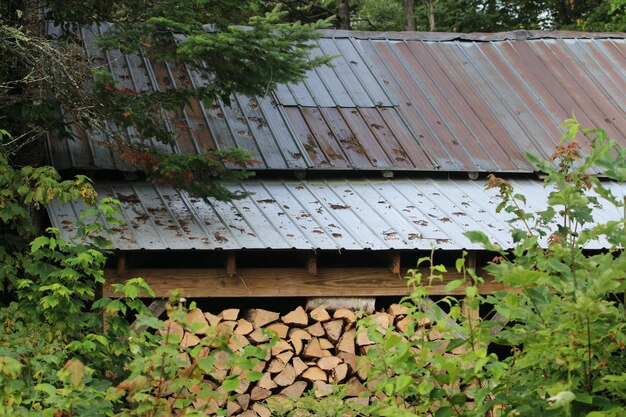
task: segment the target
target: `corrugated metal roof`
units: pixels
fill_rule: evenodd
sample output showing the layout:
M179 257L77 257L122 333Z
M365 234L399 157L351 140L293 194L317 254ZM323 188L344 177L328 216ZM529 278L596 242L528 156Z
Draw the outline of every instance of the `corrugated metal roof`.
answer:
M283 85L266 97L256 99L233 94L231 108L218 101L210 107L194 101L184 112L167 114L163 122L179 136L174 152L200 152L207 149L237 147L251 151L259 162L249 167L256 169L323 169L532 172L534 168L525 160L526 151L547 158L562 135L559 126L564 119L575 115L586 127L605 127L610 135L626 147L626 35L525 31L480 35L324 31L313 54L325 53L335 56L333 65L312 70L303 83ZM88 50L95 62L109 67L123 86L137 90L155 90L174 86L195 87L205 82L196 71L150 61L143 56L102 53L89 45ZM77 131L78 139L72 142L51 141L50 159L59 168L78 167L89 168L128 169L110 149L98 144L97 140ZM86 29L83 34L88 43L95 35Z
M254 194L241 200L229 202L191 198L184 192L146 183L100 183L95 186L100 196L117 197L122 203L123 225L114 229L118 232L113 238L114 248L124 250L302 249L345 250L428 249L433 247L446 250L480 248L462 235L464 231L477 230L485 232L492 241L509 248L512 244L508 233L510 214L494 212L500 200L494 190L484 190L482 182L444 179L394 180L364 180L305 181L249 181L229 186L230 190L243 190ZM70 237L72 222L78 219L85 208L76 203L64 205L54 202L48 209L53 225L61 229L64 237ZM549 190L538 180L516 180L511 182L517 191L527 196L529 211L544 210ZM595 218L603 220L620 219L622 214L616 209L594 207ZM616 196L626 195L626 184L608 184ZM603 248L607 242L591 242L588 248Z

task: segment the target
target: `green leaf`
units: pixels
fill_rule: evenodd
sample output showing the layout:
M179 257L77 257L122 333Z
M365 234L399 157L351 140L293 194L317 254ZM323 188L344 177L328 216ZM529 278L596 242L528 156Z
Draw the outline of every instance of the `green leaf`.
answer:
M465 281L462 279L458 279L456 280L450 281L447 285L446 283L445 290L447 292L451 292L463 285L465 284Z
M258 371L251 371L246 375L246 379L250 382L254 382L258 381L262 378L264 374L262 372Z
M550 408L553 409L562 408L568 405L576 399L576 395L572 391L566 390L568 391L562 391L551 397L547 400L550 404Z
M395 392L400 394L408 388L414 382L412 377L408 375L400 375L396 378L395 383Z
M240 381L239 376L233 375L229 375L223 382L221 386L227 392L231 392L237 389L240 385Z
M435 412L434 417L449 417L456 416L457 414L453 407L449 406L442 406Z
M71 382L74 387L78 387L84 379L85 373L85 366L80 360L76 359L71 359L66 363L64 367L69 373Z

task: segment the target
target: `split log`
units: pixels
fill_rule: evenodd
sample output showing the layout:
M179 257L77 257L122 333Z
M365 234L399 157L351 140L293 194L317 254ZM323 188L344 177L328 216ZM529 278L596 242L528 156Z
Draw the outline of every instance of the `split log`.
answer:
M237 320L239 316L240 310L235 308L230 308L232 309L226 309L222 311L219 315L224 320L232 321L236 321Z
M267 362L266 360L259 360L252 368L251 370L253 371L260 372L264 372L262 371L266 368Z
M314 395L316 398L320 398L325 397L332 394L334 390L334 389L333 385L322 381L315 381L314 384Z
M265 372L267 373L264 373L261 379L257 382L257 386L264 389L269 390L270 390L277 387L277 384L272 380L270 372Z
M407 316L395 322L395 327L401 332L406 334L407 333L413 333L415 330L414 326L415 324L414 320L411 316Z
M199 344L200 344L201 340L197 336L190 332L185 332L183 337L180 343L181 346L186 348L195 346Z
M228 370L226 369L214 369L210 372L210 376L215 380L219 382L223 382L228 374Z
M345 363L339 363L334 369L332 373L332 378L333 382L337 383L341 383L345 380L348 375L348 373L349 369L347 364Z
M252 323L247 320L242 318L237 321L237 325L234 331L236 333L234 334L243 335L247 335L251 333L254 329Z
M333 318L336 319L341 319L348 323L352 323L356 322L356 315L352 310L344 308L340 308L342 309L337 309L333 314Z
M232 334L228 342L228 347L232 350L234 351L238 351L244 347L250 344L249 340L243 335Z
M301 375L301 378L311 381L323 381L327 383L328 377L325 371L316 366L307 368Z
M397 304L393 303L395 304L391 304L387 310L387 313L392 316L395 317L400 315L404 315L408 314L408 307L400 304Z
M293 384L296 378L296 374L294 368L288 363L283 370L283 371L279 373L275 378L274 376L274 382L280 386L284 387Z
M361 347L362 346L366 346L374 344L374 342L369 339L368 332L366 328L361 328L357 331L356 338L356 345Z
M329 321L323 324L324 329L327 337L333 342L337 343L341 336L343 329L343 320L339 319Z
M309 314L312 319L317 322L325 322L331 320L331 316L330 315L325 308L320 306L312 310Z
M303 327L308 325L309 318L306 312L303 308L299 306L296 309L285 315L281 318L282 322L290 326L303 326Z
M253 326L257 329L278 320L280 316L279 313L266 310L262 309L252 309L248 311L247 319L252 322Z
M339 352L337 355L348 367L351 374L357 371L358 360L356 355L352 353L344 352Z
M388 313L380 312L372 315L370 317L371 322L375 324L376 330L383 335L393 322L391 317Z
M328 340L328 339L321 337L317 339L319 340L320 346L323 350L329 350L334 349L335 345Z
M251 383L246 376L248 372L248 371L243 372L235 373L231 370L230 374L233 375L239 375L239 379L240 383L238 388L234 391L238 394L245 394L248 390L250 387Z
M337 345L337 350L341 352L345 352L349 353L353 355L355 354L355 341L356 329L351 329L346 331L340 339Z
M317 359L325 356L321 347L320 342L318 338L312 338L306 345L303 350L301 356L308 359L315 358Z
M345 388L345 397L358 397L361 393L368 392L368 391L358 378L352 377L347 381Z
M312 325L306 328L306 330L311 336L316 337L323 337L325 334L325 332L321 324L322 323L317 322Z
M251 395L249 394L244 394L237 396L236 400L239 405L240 405L242 410L247 410L249 406L249 403L251 399Z
M251 383L246 377L247 372L246 374L243 374L239 375L239 379L240 383L238 388L234 391L239 394L243 394L247 392L249 390Z
M289 398L300 398L306 389L307 387L307 383L303 381L296 381L291 385L283 389L280 393L282 395Z
M256 412L258 416L259 417L270 417L272 413L271 413L270 409L259 403L256 403L252 405L252 410Z
M241 405L235 401L229 401L226 408L227 412L227 417L234 415L232 414L237 414L242 411Z
M294 349L294 354L296 355L300 355L303 349L303 341L300 339L294 339L290 341Z
M294 355L294 353L292 350L288 350L276 355L276 358L283 362L285 364L289 362Z
M267 372L274 374L279 373L283 371L286 365L286 363L282 361L277 359L273 359L269 364L267 368Z
M252 401L260 401L264 399L269 397L271 395L271 391L257 386L253 387L251 392L249 398Z
M197 398L195 398L192 404L194 408L204 410L202 411L208 415L214 414L218 411L219 407L218 403L214 399L204 400Z
M208 322L210 326L217 326L218 323L222 320L221 317L208 313L205 312L204 314L205 318Z
M236 321L221 321L217 324L216 328L216 332L218 336L223 336L227 337L231 335L233 333L233 329L236 327L237 323Z
M298 328L289 329L288 336L290 340L296 339L305 340L310 340L312 336L311 335L310 333L305 330Z
M293 350L293 348L289 343L289 342L283 339L279 339L276 343L271 349L271 353L273 357L285 351L289 351Z
M171 320L167 320L163 322L163 328L159 329L159 333L170 340L174 340L173 337L177 337L178 341L182 340L185 332L182 326L178 322Z
M264 330L265 329L259 328L257 328L247 336L253 342L257 344L269 341L269 337Z
M292 361L292 365L294 368L296 375L296 376L300 376L304 370L305 370L309 367L304 362L299 356L295 356Z
M286 338L288 333L290 329L288 326L282 323L272 323L266 327L267 330L275 333L277 337L282 339Z
M335 356L327 356L329 357L325 357L318 360L317 365L320 368L325 371L330 371L334 369L340 364L344 361L340 358Z
M239 414L239 417L259 417L257 413L253 410L251 409L249 409L243 412L244 413Z
M210 327L203 313L198 307L187 312L185 316L182 321L194 334L206 334Z

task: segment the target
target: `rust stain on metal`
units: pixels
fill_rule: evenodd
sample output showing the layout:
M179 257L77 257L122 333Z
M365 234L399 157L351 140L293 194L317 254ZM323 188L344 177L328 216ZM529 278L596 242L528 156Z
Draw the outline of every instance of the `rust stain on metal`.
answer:
M139 204L141 202L136 194L127 194L117 193L116 195L118 200L123 203L135 204Z
M224 243L228 242L228 239L225 237L221 235L219 231L215 231L213 235L216 240L220 243Z

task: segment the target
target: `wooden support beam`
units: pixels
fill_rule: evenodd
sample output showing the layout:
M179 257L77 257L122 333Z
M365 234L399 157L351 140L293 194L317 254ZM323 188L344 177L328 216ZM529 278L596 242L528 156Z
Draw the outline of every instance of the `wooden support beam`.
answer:
M167 303L167 299L163 298L159 298L161 299L156 299L152 301L148 308L152 315L158 318L160 316L165 312ZM147 326L143 325L140 326L136 321L131 324L131 330L137 334L141 333L147 329Z
M467 271L466 278L465 282L467 286L471 286L475 284L473 279L468 270L474 271L477 275L477 261L475 252L469 252L465 258L465 266ZM479 311L468 306L468 301L466 297L463 301L463 312L469 319L473 320L479 318Z
M477 260L476 253L474 252L470 252L466 254L465 262L465 266L467 270L471 270L470 269L474 271L476 275L478 275ZM466 283L471 286L473 283L471 276L470 276L468 272L466 279Z
M397 250L391 250L389 254L389 269L393 274L398 275L400 274L401 270L401 255L399 251Z
M303 265L304 267L310 275L317 275L318 269L317 254L313 251L306 253L301 253L296 255L298 259Z
M118 276L122 278L126 276L126 271L127 267L126 260L126 253L122 252L119 252L117 256L117 272Z
M131 269L127 271L127 276L141 276L147 281L156 293L156 297L167 297L171 291L178 288L182 290L181 295L187 297L362 297L389 296L402 296L410 293L405 279L400 279L386 268L320 268L317 275L312 275L303 268L240 268L237 272L238 279L234 279L222 268L173 268ZM444 282L434 281L429 288L429 294L436 295L450 294L455 295L465 295L465 287L460 287L450 292L445 292L445 286L451 280L458 279L463 276L455 272L446 273ZM122 280L113 270L105 270L107 284L103 290L104 296L119 296L111 291L111 285ZM500 283L487 282L489 292L504 289ZM401 270L401 276L406 275L406 270ZM426 276L429 272L426 267L423 272Z
M231 277L235 276L237 272L236 263L236 256L234 252L230 252L226 254L225 268L226 272L226 275L230 276Z
M309 274L312 275L317 275L318 272L317 255L314 251L308 255L306 262L306 268Z

